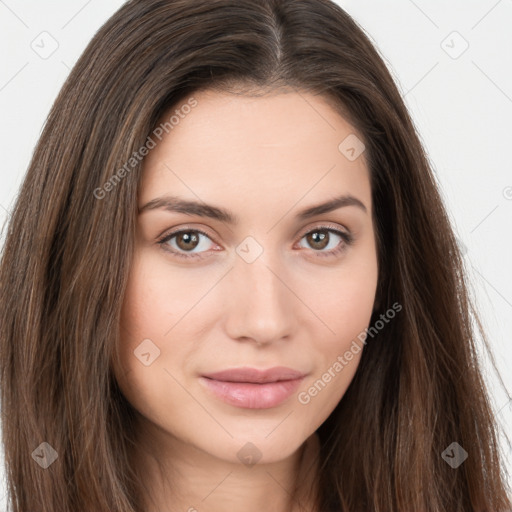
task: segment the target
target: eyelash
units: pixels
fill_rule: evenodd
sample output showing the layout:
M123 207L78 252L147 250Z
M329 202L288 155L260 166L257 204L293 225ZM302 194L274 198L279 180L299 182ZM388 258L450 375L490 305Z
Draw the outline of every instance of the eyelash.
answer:
M301 240L308 235L320 231L326 231L338 235L344 241L335 248L328 251L317 251L310 249L314 252L318 253L318 257L327 257L334 256L342 252L353 243L353 235L328 226L318 226L313 229L303 234L300 239ZM156 242L161 246L163 250L171 254L180 258L191 259L202 259L206 257L203 253L185 253L166 248L165 245L173 238L182 233L198 233L203 235L211 240L210 235L204 231L196 228L192 229L188 229L184 228L162 236Z

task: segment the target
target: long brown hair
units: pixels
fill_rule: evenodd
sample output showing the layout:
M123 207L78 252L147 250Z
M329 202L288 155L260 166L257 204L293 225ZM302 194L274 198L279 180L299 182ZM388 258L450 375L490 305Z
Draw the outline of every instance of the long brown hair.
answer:
M375 228L378 236L379 279L373 324L395 301L404 306L394 320L368 341L355 376L342 400L320 428L320 511L336 501L341 512L505 511L512 508L506 493L505 469L499 454L498 431L476 353L477 330L484 335L468 293L464 264L427 158L405 106L385 64L361 28L339 6L327 0L130 0L99 30L71 72L48 117L12 213L3 250L0 271L1 414L9 503L14 512L142 512L143 485L129 454L135 444L134 411L120 391L111 371L120 335L119 317L134 247L137 195L142 163L135 158L163 113L201 89L236 90L245 94L285 87L322 95L363 135L370 169ZM455 469L441 455L455 441L469 456Z

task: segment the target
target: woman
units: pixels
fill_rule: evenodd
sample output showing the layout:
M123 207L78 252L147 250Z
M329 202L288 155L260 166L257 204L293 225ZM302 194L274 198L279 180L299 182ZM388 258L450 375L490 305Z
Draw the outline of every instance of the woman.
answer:
M460 253L421 143L389 72L364 33L342 9L327 0L139 0L127 2L98 32L72 71L49 116L12 214L0 266L2 423L10 502L13 511L121 511L125 512L249 510L296 511L503 511L510 509L492 412L476 353L470 303Z

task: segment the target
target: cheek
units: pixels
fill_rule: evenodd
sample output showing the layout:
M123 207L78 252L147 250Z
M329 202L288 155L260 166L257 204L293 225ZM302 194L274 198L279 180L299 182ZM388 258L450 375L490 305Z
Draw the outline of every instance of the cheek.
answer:
M199 285L197 289L185 278L186 274L183 270L171 272L163 259L154 256L153 252L140 249L132 265L121 312L119 356L122 368L116 367L115 373L119 381L134 400L143 395L147 389L153 397L155 390L162 388L162 382L170 378L168 371L175 372L177 366L186 365L194 348L192 344L181 343L179 340L194 338L194 325L190 326L187 315L198 301L204 290Z
M141 339L154 337L164 344L178 328L181 331L186 328L189 314L199 303L217 276L205 276L204 272L195 272L185 266L180 267L169 263L165 256L154 248L139 248L137 260L133 263L127 288L122 313L123 325L129 332L129 336L135 335Z
M322 342L325 350L329 352L333 349L342 350L367 327L373 311L377 286L377 263L371 252L366 259L361 258L356 261L343 265L336 271L331 272L315 282L319 285L312 289L311 284L303 283L308 288L303 293L311 298L312 309L323 322L316 322L323 331L323 335L314 337Z
M187 402L169 392L173 388L171 375L167 370L172 370L169 360L170 355L180 360L182 356L179 352L179 344L168 351L169 337L165 335L177 320L168 312L173 310L172 295L162 279L160 270L140 259L133 263L121 312L119 350L120 366L115 365L114 372L121 391L133 406L144 416L158 423L165 423L165 412L174 404L180 403L181 409L186 410Z
M131 354L144 339L152 339L157 346L163 346L174 326L183 315L188 302L185 291L186 287L171 277L165 266L142 252L141 256L134 261L127 286L121 314L121 332L122 346L125 356ZM127 359L133 364L131 358Z
M369 325L373 310L378 277L377 264L373 254L369 252L367 258L361 258L348 264L326 278L317 281L318 286L312 294L310 283L308 287L313 309L319 318L312 317L310 340L315 340L314 352L318 362L314 377L306 383L303 389L304 393L299 397L299 402L305 405L309 403L318 410L320 416L327 416L343 396L355 374L364 349L365 332Z
M364 285L361 280L352 275L352 279L345 279L343 286L331 287L328 294L324 295L318 308L324 324L317 321L316 333L310 338L315 340L313 355L317 362L313 375L304 383L297 397L298 402L308 410L311 417L320 424L326 419L343 397L357 370L364 348L364 334L371 318L374 301L374 288L372 280Z
M120 361L123 367L122 372L129 373L131 380L136 380L138 373L145 363L151 362L152 369L161 356L163 334L171 328L170 320L166 318L164 307L166 301L160 296L161 290L153 286L154 276L138 257L133 263L126 289L121 312L120 327L120 343L119 347Z

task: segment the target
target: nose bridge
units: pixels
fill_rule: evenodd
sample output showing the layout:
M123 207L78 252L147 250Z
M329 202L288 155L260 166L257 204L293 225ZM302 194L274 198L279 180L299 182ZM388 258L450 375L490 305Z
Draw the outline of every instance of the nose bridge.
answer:
M230 334L233 338L242 337L251 338L261 343L279 339L290 334L294 324L292 312L295 307L293 294L285 284L287 280L283 266L278 262L278 258L270 250L266 249L253 261L249 263L250 259L237 255L229 286L231 298L229 309L227 313L227 323ZM244 249L243 243L239 246Z

